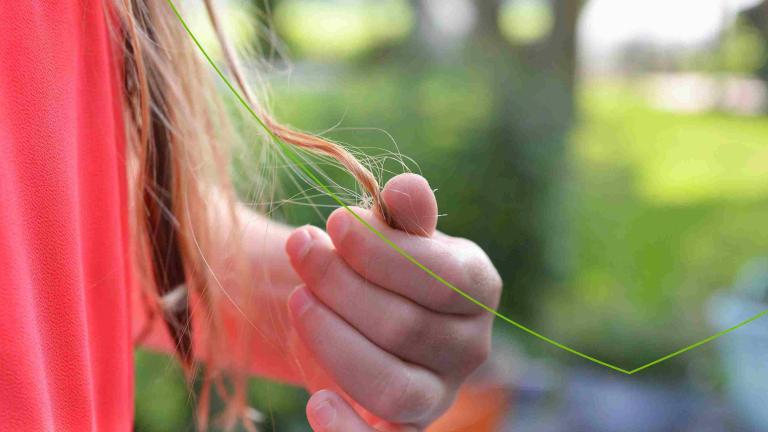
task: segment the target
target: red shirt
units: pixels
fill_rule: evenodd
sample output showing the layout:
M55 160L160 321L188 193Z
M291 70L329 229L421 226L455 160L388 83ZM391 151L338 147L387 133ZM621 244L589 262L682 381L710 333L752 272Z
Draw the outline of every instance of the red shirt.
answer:
M121 116L120 48L108 26L102 0L0 0L0 221L0 431L129 431L132 427L133 402L132 350L129 307L130 265L129 261L123 126Z

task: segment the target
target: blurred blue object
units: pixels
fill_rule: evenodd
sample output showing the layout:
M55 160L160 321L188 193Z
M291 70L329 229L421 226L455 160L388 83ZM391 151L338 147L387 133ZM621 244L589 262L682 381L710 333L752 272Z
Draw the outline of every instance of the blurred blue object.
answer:
M732 413L715 394L704 393L684 379L670 380L651 378L640 380L632 377L620 376L613 372L592 368L575 367L564 369L560 375L561 380L557 390L549 398L534 400L521 400L516 409L516 414L505 431L526 432L704 432L744 431L740 428L735 428Z
M753 322L718 340L718 345L723 361L727 382L727 394L733 408L747 425L756 431L768 431L768 315ZM710 302L709 318L712 325L718 329L727 328L747 318L768 309L768 257L754 260L745 266L738 280L731 291L718 294Z

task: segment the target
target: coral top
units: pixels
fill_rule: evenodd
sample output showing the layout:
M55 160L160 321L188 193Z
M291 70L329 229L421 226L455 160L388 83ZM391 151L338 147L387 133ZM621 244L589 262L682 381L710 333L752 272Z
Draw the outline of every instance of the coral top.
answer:
M133 401L132 350L129 307L129 263L123 127L121 116L120 50L109 28L102 0L0 0L0 199L0 431L128 431L132 429Z

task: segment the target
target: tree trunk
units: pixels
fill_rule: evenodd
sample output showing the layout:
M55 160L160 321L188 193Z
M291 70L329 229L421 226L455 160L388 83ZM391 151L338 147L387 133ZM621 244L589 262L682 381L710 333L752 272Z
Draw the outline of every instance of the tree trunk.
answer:
M562 79L571 97L568 103L571 114L575 111L574 102L574 97L578 72L577 26L579 17L586 1L581 0L554 0L554 27L547 44L548 58L552 60L551 67L553 73Z
M758 30L763 40L768 42L768 1L764 0L752 8L747 10L742 13L745 18ZM768 59L761 66L757 72L758 78L768 83Z

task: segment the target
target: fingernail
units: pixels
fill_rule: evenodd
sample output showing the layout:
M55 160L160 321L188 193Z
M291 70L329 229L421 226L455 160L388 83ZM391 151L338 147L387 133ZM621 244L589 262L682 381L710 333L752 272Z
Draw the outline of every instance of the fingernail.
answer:
M289 299L289 306L293 312L295 317L299 317L305 313L311 306L313 301L310 297L305 286L303 285L296 289Z
M306 228L301 228L291 234L287 242L286 247L288 254L296 260L301 260L306 256L312 246L313 240L311 236Z
M328 232L331 237L337 241L343 239L347 232L349 227L351 216L345 208L341 213L334 217L332 222L328 228Z
M318 426L327 427L332 425L335 419L336 415L336 410L330 398L325 397L318 405L314 407L313 412L313 419Z

